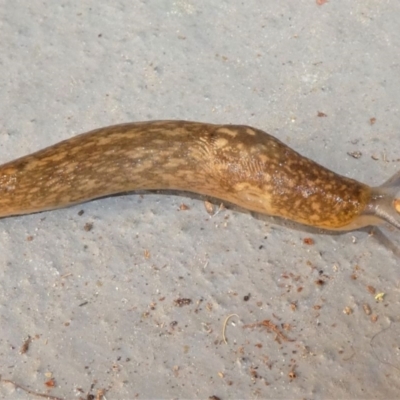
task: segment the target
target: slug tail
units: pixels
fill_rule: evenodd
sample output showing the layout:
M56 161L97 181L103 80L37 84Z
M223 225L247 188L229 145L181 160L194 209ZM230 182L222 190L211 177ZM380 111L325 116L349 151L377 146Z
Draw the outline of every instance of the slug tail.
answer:
M388 180L380 186L371 189L371 199L363 213L364 216L377 219L375 225L380 222L387 222L400 230L400 170Z

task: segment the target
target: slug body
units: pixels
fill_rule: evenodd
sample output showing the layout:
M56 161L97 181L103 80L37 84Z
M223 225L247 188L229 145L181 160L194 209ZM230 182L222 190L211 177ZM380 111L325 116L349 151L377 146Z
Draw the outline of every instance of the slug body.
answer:
M397 190L399 178L395 177L379 188L372 188L356 181L336 174L295 152L277 139L262 131L248 126L219 125L182 121L153 121L124 124L98 129L72 138L0 166L0 217L23 214L59 208L118 193L139 190L166 189L192 192L217 198L260 213L283 217L304 224L327 229L346 230L387 221L400 228L400 221L394 206L394 190Z

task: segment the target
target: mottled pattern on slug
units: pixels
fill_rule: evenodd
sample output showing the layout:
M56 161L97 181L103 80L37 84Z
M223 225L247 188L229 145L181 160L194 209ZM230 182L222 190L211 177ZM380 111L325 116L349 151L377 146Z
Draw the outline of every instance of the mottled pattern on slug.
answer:
M229 126L229 133L225 131L228 127L218 128L210 136L214 154L212 168L210 172L214 177L220 176L220 185L230 197L229 201L249 209L263 213L284 217L305 224L325 228L338 229L349 224L364 210L370 199L370 187L353 180L336 174L299 154L275 138L259 130L244 126ZM224 146L217 146L215 142L221 143L224 138Z
M3 165L0 169L0 216L21 214L61 207L116 193L147 189L172 189L188 191L216 197L254 211L285 217L309 225L330 228L339 228L348 224L362 211L370 196L369 187L347 178L335 174L308 159L301 156L276 139L262 131L246 126L216 125L182 121L155 121L118 125L92 131L64 141L40 151Z

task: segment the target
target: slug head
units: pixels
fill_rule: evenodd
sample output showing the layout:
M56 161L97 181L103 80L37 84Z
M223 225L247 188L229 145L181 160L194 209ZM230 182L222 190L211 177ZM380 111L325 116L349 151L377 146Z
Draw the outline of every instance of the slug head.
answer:
M400 172L396 172L392 177L379 187L371 188L371 193L370 200L363 211L357 219L363 224L359 226L376 225L386 222L399 229L400 229Z
M393 194L393 191L389 188L382 185L382 186L371 189L371 195L370 200L363 211L352 223L352 226L348 229L354 229L365 226L372 225L379 225L386 222L399 229L400 229L400 198Z

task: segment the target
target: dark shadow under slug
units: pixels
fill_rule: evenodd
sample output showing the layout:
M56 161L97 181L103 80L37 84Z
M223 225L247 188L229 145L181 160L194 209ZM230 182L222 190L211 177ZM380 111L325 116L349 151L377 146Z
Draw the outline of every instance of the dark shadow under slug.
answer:
M400 229L400 200L396 198L400 185L400 172L379 187L372 188L364 184L337 174L302 156L272 136L262 131L248 126L234 125L220 125L183 121L150 121L124 124L98 129L72 138L0 166L0 217L24 214L60 208L113 194L138 190L181 190L211 196L260 213L281 217L311 226L332 230L350 230L386 221Z

